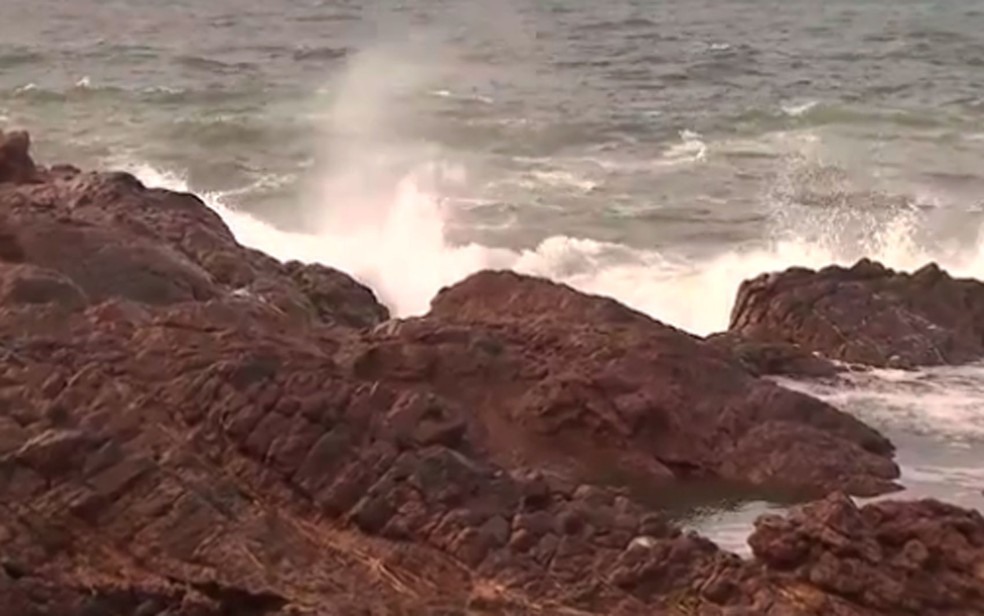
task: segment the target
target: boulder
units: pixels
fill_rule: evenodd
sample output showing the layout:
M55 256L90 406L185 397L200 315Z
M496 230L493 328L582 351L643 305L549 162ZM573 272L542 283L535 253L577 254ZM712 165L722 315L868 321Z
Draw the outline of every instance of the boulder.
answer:
M30 141L25 133L9 133L0 152L8 152L0 157L0 260L34 265L62 275L78 287L91 301L126 299L148 304L198 302L227 297L264 305L300 325L317 324L357 328L373 326L389 318L388 310L378 302L373 292L345 274L320 265L284 264L238 243L221 219L195 195L148 188L129 173L86 173L67 165L44 169L33 164L27 151Z
M36 178L37 170L33 161L29 154L30 140L28 133L21 131L6 133L0 130L0 183L11 183L18 184L30 182Z
M908 368L921 365L959 364L984 357L984 283L974 280L953 278L933 263L911 274L893 271L875 262L863 259L850 268L832 266L816 271L794 267L781 273L765 274L741 284L732 314L729 334L758 343L795 345L808 352L821 354L828 359L879 367Z
M856 419L816 399L752 376L732 355L703 340L663 324L607 298L589 296L562 285L509 272L481 272L438 294L429 314L373 336L358 368L369 378L382 379L397 372L404 381L429 382L480 421L483 444L497 460L521 459L526 464L556 464L580 482L622 476L628 485L638 480L651 485L672 481L722 479L749 486L820 494L836 488L869 495L893 490L898 471L891 459L893 448L885 438Z

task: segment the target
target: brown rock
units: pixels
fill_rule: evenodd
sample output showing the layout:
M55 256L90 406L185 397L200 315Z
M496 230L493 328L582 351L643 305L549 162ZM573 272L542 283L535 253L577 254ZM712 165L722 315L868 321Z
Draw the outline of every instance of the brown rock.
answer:
M893 490L898 471L890 459L892 447L880 434L822 402L753 377L728 354L692 336L662 324L607 299L582 294L562 285L506 272L483 272L439 293L427 318L404 323L396 334L381 338L368 378L404 368L411 356L416 365L427 359L427 371L414 373L413 379L435 382L445 395L477 414L496 460L519 458L530 464L560 464L578 480L617 475L658 482L695 477L722 477L754 485L820 492L841 488L865 495ZM500 350L476 366L471 343L480 331L500 340ZM481 393L491 389L500 393L491 399ZM635 400L629 407L618 402L629 398Z
M805 351L819 353L830 359L882 367L900 367L964 363L984 356L984 284L974 280L952 278L933 263L911 274L896 272L864 258L851 268L830 267L817 271L793 268L781 273L767 274L742 283L731 318L730 334L758 344L794 344Z
M358 328L375 326L389 319L389 311L377 301L372 291L341 272L318 264L303 264L296 262L288 262L285 266L287 274L310 301L320 320Z
M891 501L876 502L859 509L846 496L835 494L822 501L797 508L788 517L765 516L756 521L756 530L749 539L755 557L782 577L812 585L822 592L846 598L878 613L908 613L970 614L984 611L983 580L975 576L975 563L984 562L984 518L980 514L930 500L907 503Z
M0 183L8 183L21 184L35 180L37 172L35 165L29 154L30 140L28 133L20 131L7 133L0 131Z
M29 138L23 132L0 136L0 186L6 186L0 192L0 259L13 262L28 262L63 275L94 301L119 297L152 304L203 301L229 295L243 301L270 307L298 321L358 327L371 326L388 318L388 311L377 302L372 292L346 275L319 265L281 264L263 254L239 245L223 222L195 196L144 187L135 177L124 173L84 173L66 166L39 171L28 154Z
M49 429L28 440L16 453L14 457L19 462L44 475L56 474L72 469L83 459L92 442L91 437L85 433L77 430L61 430Z

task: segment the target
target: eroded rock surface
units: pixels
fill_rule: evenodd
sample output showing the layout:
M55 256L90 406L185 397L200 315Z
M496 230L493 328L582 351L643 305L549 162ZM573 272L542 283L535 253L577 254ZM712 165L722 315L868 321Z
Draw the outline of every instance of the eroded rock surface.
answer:
M765 343L790 343L832 359L880 367L903 367L963 363L984 357L984 284L976 280L953 278L932 263L911 274L896 272L870 260L862 260L850 268L831 266L818 271L794 267L781 273L765 274L741 284L732 316L729 332L747 340Z
M889 614L905 601L877 603L815 571L843 555L827 545L828 507L845 506L840 497L782 520L766 518L753 539L759 559L747 562L669 524L652 503L641 505L646 488L709 478L816 493L842 489L864 494L889 490L897 473L889 443L877 432L825 404L753 377L728 353L609 301L543 281L504 273L481 273L441 293L428 317L391 322L370 291L330 268L279 263L237 244L223 223L195 197L144 188L132 176L36 168L28 178L11 172L0 163L0 328L0 612L21 615L128 616L467 614ZM955 581L939 585L951 599L920 598L928 614L971 614L982 591L980 519L966 511L900 502L881 519L862 510L864 541L885 531L930 542L932 532L960 557L914 557L927 572L939 562ZM866 571L895 573L869 559Z
M822 501L798 508L786 517L764 516L758 520L749 542L757 559L776 573L786 587L794 590L809 613L845 614L864 613L907 614L984 614L984 594L981 584L984 579L984 518L978 512L966 510L933 500L904 503L891 501L879 502L859 508L846 497L835 494Z
M870 495L890 490L898 471L890 460L892 445L875 431L822 402L750 376L731 356L695 337L652 320L609 299L585 295L561 285L508 272L481 272L436 296L430 316L402 324L398 333L382 341L378 363L391 354L428 362L432 383L482 417L491 441L532 463L545 464L558 455L564 468L602 469L603 475L640 475L653 482L663 476L677 480L720 478L756 485L821 493L839 488ZM457 331L461 341L448 340L440 348L431 341Z

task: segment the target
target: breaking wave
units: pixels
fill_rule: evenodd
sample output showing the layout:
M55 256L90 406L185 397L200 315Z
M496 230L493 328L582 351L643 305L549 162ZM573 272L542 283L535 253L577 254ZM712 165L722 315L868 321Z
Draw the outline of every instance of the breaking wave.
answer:
M454 244L446 235L450 206L434 192L433 169L413 171L384 189L375 188L369 196L343 190L344 203L325 204L323 222L307 232L287 232L236 208L231 194L215 193L202 195L207 204L223 218L240 242L280 258L322 263L347 272L371 286L398 317L425 313L436 291L482 269L508 269L553 279L584 291L613 297L658 319L702 336L726 328L735 293L741 280L794 265L820 267L833 263L848 264L865 255L897 268L912 270L933 259L958 274L970 273L984 264L980 244L935 252L918 243L919 214L911 211L898 212L886 223L866 222L873 227L851 242L839 236L845 227L857 232L858 220L830 218L811 221L814 233L795 230L780 232L778 237L747 248L735 248L704 259L691 260L653 250L642 250L586 238L553 236L528 249L514 250L472 243ZM132 165L131 170L147 184L185 191L192 190L181 176L145 165Z

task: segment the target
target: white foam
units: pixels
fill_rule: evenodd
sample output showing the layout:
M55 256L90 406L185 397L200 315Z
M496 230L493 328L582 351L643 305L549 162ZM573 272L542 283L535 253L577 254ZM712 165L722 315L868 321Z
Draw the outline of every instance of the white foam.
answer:
M488 105L494 104L494 100L489 97L477 94L459 94L446 89L441 89L432 91L431 94L436 97L463 101L470 102L476 102Z
M680 132L680 143L675 144L666 149L657 163L661 165L672 165L701 162L706 160L708 149L706 144L699 133L689 130L684 130Z
M971 364L957 367L935 367L918 371L880 370L857 373L849 373L842 378L829 382L802 382L780 379L783 384L825 399L840 408L849 410L873 425L905 433L932 437L958 447L979 447L984 439L984 365Z
M816 107L820 103L817 101L807 101L800 103L792 103L786 104L781 107L784 113L792 117L799 117L807 113Z
M588 193L594 190L598 187L598 182L578 176L568 171L558 170L551 170L549 171L535 171L531 172L531 176L541 183L556 187L565 188L570 188L582 193Z

